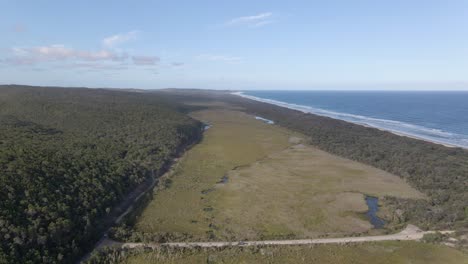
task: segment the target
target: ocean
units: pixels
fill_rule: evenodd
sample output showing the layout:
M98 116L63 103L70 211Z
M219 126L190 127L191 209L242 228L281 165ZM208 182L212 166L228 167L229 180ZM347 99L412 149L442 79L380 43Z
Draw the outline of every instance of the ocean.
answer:
M252 99L333 118L373 127L426 140L437 143L468 148L468 91L245 91L236 94Z

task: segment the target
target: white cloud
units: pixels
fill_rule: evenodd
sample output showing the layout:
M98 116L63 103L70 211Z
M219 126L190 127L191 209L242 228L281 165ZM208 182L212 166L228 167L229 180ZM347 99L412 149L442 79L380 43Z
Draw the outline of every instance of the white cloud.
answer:
M60 67L71 68L75 68L91 70L123 70L128 69L128 65L124 63L118 64L101 63L89 62L79 62L77 63L73 63L68 65L62 66Z
M134 30L136 31L132 31L125 33L121 33L111 36L104 38L102 41L103 46L110 48L128 41L135 39L138 33L138 31Z
M239 62L243 60L241 57L231 56L223 55L205 54L201 54L195 57L198 59L203 60L213 61L232 62Z
M255 15L239 17L232 19L225 24L229 26L240 25L246 25L252 27L260 27L271 23L274 21L271 19L274 13L269 12L266 12Z
M10 49L10 55L4 58L0 58L0 65L21 66L37 67L37 65L55 68L72 69L83 69L91 71L116 70L123 70L138 66L155 66L161 61L160 57L147 55L131 55L109 46L112 46L132 38L136 31L126 34L122 34L110 37L102 42L110 47L103 47L97 50L85 50L77 49L61 44L57 44L44 46L26 47L14 47ZM184 63L181 63L173 66L179 66Z
M154 56L132 56L133 63L136 65L154 65L161 60L159 59L161 58Z
M16 47L12 49L14 57L9 59L12 62L19 62L19 64L31 64L36 62L51 61L77 60L84 61L122 61L127 59L128 55L125 53L118 53L106 50L94 51L77 50L60 44L58 45L43 46L27 48Z

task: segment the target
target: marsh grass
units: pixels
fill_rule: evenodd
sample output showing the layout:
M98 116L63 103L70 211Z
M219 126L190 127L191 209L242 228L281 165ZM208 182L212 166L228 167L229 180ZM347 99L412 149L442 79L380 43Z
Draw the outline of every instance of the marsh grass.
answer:
M357 235L364 233L377 233L363 216L367 208L363 197L370 195L381 198L387 195L408 198L425 199L424 195L412 188L400 178L369 166L335 156L306 145L307 138L300 134L256 120L251 116L222 105L213 104L211 109L191 113L194 117L213 126L206 131L202 142L185 154L167 177L170 181L156 188L153 199L137 220L133 230L153 234L169 234L170 240L230 240L288 238ZM409 263L464 263L468 263L466 255L454 249L439 245L411 242L392 241L360 244L271 247L207 249L172 249L164 248L151 251L124 252L125 256L119 259L124 263L343 263Z
M424 198L422 194L412 188L398 177L391 175L380 170L338 157L305 145L299 144L278 152L273 153L260 161L239 169L230 171L228 175L230 182L218 188L217 192L210 193L212 200L216 201L214 208L224 208L218 211L213 221L217 226L224 227L215 232L218 236L237 240L274 239L296 237L317 237L325 234L333 236L342 236L370 231L371 227L370 222L361 216L368 210L364 199L366 194L382 197L386 195L409 198Z
M365 194L381 197L386 195L409 198L423 198L422 194L412 188L400 178L369 166L335 156L304 144L307 140L304 136L274 125L266 124L245 113L216 104L216 108L191 113L196 118L213 126L206 131L202 141L183 156L168 178L162 179L163 184L155 191L153 199L136 222L135 228L139 233L164 234L172 240L240 240L297 238L353 235L370 231L372 225L361 215L368 210L364 199Z
M294 246L278 247L278 246L239 248L209 249L159 249L155 251L148 252L144 252L124 258L122 263L131 264L136 264L147 263L151 264L162 263L223 263L227 264L242 263L324 263L345 264L349 263L360 264L397 264L401 263L424 264L440 263L449 264L464 264L468 263L468 256L459 251L445 246L406 241L394 241L390 242L380 242L356 244L335 245Z
M189 151L179 162L171 176L171 182L170 187L156 190L153 200L142 214L136 224L136 230L143 232L170 232L178 235L182 240L188 233L192 237L205 239L211 236L213 228L212 220L214 213L223 208L213 207L214 202L210 197L211 193L216 192L220 181L226 173L234 168L244 166L263 158L269 154L283 149L290 146L289 137L292 133L284 129L276 128L258 121L252 117L240 112L227 110L218 110L216 111L201 111L193 114L196 118L212 125L210 129L206 131L202 142Z

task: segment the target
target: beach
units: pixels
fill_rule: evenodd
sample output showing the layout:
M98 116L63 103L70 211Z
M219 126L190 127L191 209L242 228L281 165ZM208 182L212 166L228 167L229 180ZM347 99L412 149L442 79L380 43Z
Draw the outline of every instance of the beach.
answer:
M382 120L380 119L362 116L357 116L361 119L359 121L354 114L340 113L313 107L291 103L249 95L241 91L237 91L230 94L244 98L274 105L307 113L336 119L348 122L366 127L375 128L380 130L389 132L396 135L424 141L445 146L445 147L456 148L461 148L468 149L468 145L451 143L446 140L439 140L432 137L401 130L395 125L396 129L378 125L378 123L391 122L398 124L402 122L390 120ZM433 130L433 133L439 132L435 129L425 128L419 128L421 131L422 129L429 130ZM417 126L412 124L401 124L405 126ZM375 122L367 122L363 120L370 120Z

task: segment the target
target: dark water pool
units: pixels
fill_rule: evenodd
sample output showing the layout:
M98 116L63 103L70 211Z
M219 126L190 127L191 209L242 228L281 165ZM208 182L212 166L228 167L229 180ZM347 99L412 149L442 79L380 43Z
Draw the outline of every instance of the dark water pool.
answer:
M220 184L226 184L227 183L229 179L227 175L224 175L221 179L221 180L216 183Z
M378 197L366 196L365 200L368 207L368 211L366 215L373 226L378 229L379 228L383 228L386 222L377 216L378 209L379 211L378 204Z

